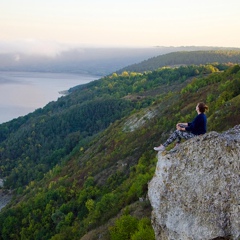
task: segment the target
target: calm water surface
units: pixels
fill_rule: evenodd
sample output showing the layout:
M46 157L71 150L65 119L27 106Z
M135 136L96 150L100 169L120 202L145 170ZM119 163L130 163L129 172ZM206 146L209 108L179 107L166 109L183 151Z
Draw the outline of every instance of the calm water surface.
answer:
M101 77L90 75L77 74L55 73L48 73L26 72L4 72L0 71L0 123L6 122L20 116L23 116L35 110L44 106L51 101L55 101L62 96L58 93L61 91L67 90L72 87L92 81L100 78Z

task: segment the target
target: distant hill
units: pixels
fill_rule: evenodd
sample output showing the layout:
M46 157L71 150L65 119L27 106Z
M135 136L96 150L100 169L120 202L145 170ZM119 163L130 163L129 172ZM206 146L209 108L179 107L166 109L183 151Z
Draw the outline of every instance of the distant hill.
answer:
M173 52L155 57L150 58L150 59L142 61L141 63L130 65L117 71L119 73L124 71L137 72L152 71L165 66L173 66L171 67L182 65L189 65L196 64L194 65L213 63L240 63L240 49L230 50L232 49L221 49L223 50L200 51L187 51Z
M70 94L50 103L43 108L25 116L0 125L0 178L4 179L4 192L10 189L14 196L11 203L0 211L0 239L41 239L92 240L101 238L106 240L127 239L121 236L135 236L133 239L154 240L153 230L151 226L150 217L151 208L146 197L149 182L153 176L156 166L156 153L152 148L165 140L173 130L177 122L189 122L196 116L195 105L202 100L209 106L208 119L208 131L224 131L238 124L240 120L240 66L236 64L216 64L182 66L175 68L160 68L146 73L132 72L115 73L72 90Z
M60 52L54 56L38 55L32 55L20 52L0 54L0 71L22 71L57 72L82 73L95 74L99 76L104 76L127 66L141 62L147 59L171 52L186 51L197 51L202 50L206 51L211 50L229 50L229 48L205 47L198 47L191 46L187 47L163 47L141 48L78 48ZM140 66L136 71L142 71Z

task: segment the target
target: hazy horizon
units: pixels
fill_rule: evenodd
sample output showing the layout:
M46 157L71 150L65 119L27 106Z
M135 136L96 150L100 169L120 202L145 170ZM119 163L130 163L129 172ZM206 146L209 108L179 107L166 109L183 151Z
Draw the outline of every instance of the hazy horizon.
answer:
M5 71L60 72L93 74L103 76L127 66L171 51L185 47L203 47L217 47L240 48L240 17L239 13L240 1L236 0L203 0L199 2L186 0L178 1L141 0L137 1L129 0L124 0L116 2L108 0L99 1L95 0L81 1L71 0L67 1L59 0L46 0L38 1L24 0L20 2L16 0L10 0L0 2L1 15L0 28L0 70ZM12 95L13 100L18 101L18 95ZM106 50L106 48L114 48L114 50ZM26 89L26 94L30 90Z
M192 46L184 47L160 47L145 48L97 48L78 48L66 50L58 53L54 55L34 54L27 52L22 53L14 51L12 47L12 53L0 54L0 71L17 71L40 72L51 72L84 73L104 76L120 70L130 65L142 62L151 58L161 55L173 52L182 51L216 50L227 48L201 47L196 47Z

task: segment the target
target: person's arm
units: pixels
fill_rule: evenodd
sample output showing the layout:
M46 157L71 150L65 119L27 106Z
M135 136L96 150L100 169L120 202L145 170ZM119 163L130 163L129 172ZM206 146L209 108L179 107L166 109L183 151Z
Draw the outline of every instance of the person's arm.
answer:
M186 128L180 125L177 125L177 130L185 131L186 129Z
M176 129L179 130L185 131L185 127L186 127L190 124L186 123L177 123L176 125Z
M192 122L188 123L188 126L184 129L187 131L192 131L195 127L195 125L199 118L199 115L197 115Z
M199 114L187 128L186 126L186 131L189 131L195 134L196 135L202 134L206 133L206 124L207 122L205 114Z
M179 123L176 125L184 125L188 126L188 123Z

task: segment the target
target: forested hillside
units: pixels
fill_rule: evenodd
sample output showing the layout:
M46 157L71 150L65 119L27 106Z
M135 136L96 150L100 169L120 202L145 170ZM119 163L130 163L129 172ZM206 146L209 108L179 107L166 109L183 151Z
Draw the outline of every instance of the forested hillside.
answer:
M118 239L149 240L154 239L153 231L150 222L150 208L146 197L148 181L152 178L155 168L156 160L156 153L152 147L164 140L174 128L176 122L188 122L196 115L195 107L198 102L203 101L207 103L210 109L208 113L208 131L224 131L240 122L240 66L233 64L215 64L182 66L177 68L161 68L145 73L125 71L121 73L116 73L72 90L70 94L28 115L4 124L0 125L0 178L5 178L5 187L13 190L14 196L13 200L0 214L0 239L70 239Z
M240 63L240 52L239 48L234 50L222 50L200 51L190 51L174 52L159 56L151 58L140 63L131 65L119 70L119 72L126 71L134 71L139 72L152 71L158 68L166 66L171 66L190 65L194 64L196 65L212 63L216 62L217 63Z

